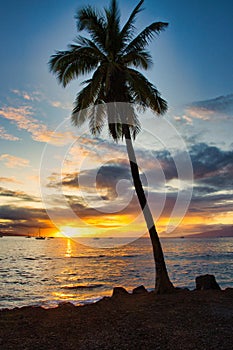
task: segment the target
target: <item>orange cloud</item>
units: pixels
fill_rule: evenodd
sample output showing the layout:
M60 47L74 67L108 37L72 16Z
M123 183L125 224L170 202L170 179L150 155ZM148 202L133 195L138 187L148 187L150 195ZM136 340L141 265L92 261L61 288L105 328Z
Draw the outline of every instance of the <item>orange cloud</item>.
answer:
M22 91L15 89L11 91L13 92L13 93L21 97L25 100L30 101L40 101L41 99L41 94L38 92L34 91L31 93L25 92L27 91Z
M14 156L7 154L2 154L0 157L0 161L3 161L6 167L10 168L27 167L29 166L29 160L19 157Z
M5 129L5 128L0 126L0 138L6 140L13 141L17 141L20 139L17 137L7 133Z
M197 107L190 107L186 109L186 110L190 117L198 119L205 120L203 121L209 120L214 113L214 111L206 109L207 108Z
M22 183L14 178L16 177L0 177L0 182L11 183L15 183L17 184Z
M12 107L3 107L0 111L0 115L5 118L16 124L19 129L28 131L32 135L32 139L36 141L48 143L60 146L70 142L75 138L71 132L55 132L47 128L47 126L36 119L32 117L33 111L30 106L24 106L16 108Z

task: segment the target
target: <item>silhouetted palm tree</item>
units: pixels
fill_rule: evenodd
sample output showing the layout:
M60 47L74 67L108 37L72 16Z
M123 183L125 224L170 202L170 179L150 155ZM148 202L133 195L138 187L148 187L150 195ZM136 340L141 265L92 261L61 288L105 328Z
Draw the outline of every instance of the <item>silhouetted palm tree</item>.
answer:
M152 243L156 270L155 292L162 293L175 289L169 279L162 249L149 206L142 186L132 141L140 130L140 124L136 115L134 106L138 105L144 108L149 108L157 114L164 114L167 109L167 104L153 84L147 80L143 74L136 69L148 69L152 63L151 54L145 50L152 38L166 28L168 24L161 22L154 22L141 31L138 35L134 35L135 31L134 23L137 15L141 10L143 0L139 2L122 28L120 26L120 14L116 0L111 0L110 6L101 12L90 6L86 6L76 12L77 28L78 32L84 30L90 35L86 37L78 35L73 44L69 45L68 50L64 51L57 51L50 59L49 63L51 71L56 74L58 80L64 87L72 80L93 72L91 79L84 81L85 87L77 94L72 115L72 122L78 127L88 120L91 133L95 135L100 133L106 121L107 121L110 134L116 142L120 137L125 139L134 185L141 208L143 212Z

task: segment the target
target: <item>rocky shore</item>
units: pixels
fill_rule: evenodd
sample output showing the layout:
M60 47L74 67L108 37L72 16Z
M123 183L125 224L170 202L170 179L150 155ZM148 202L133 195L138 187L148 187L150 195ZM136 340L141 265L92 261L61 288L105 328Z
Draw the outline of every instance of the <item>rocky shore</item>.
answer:
M40 307L26 307L0 311L0 349L5 350L64 350L108 350L112 349L129 350L231 350L233 341L233 288L222 290L178 291L174 294L158 295L140 288L130 295L122 289L115 289L112 297L105 298L94 304L76 307L69 303L61 304L55 309L44 309Z

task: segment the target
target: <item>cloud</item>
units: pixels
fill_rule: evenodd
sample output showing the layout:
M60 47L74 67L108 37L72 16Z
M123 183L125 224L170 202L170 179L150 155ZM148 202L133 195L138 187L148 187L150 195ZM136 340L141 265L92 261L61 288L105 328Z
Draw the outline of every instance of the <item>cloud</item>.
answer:
M175 121L181 122L185 122L187 124L192 125L193 123L192 118L188 117L190 116L182 115L184 116L176 116L174 117Z
M111 217L114 222L114 218L119 218L118 226L121 226L120 217L121 215L125 217L131 218L137 217L141 212L139 204L135 194L127 204L123 206L115 200L112 200L107 203L104 199L95 206L89 206L81 196L76 196L66 196L67 199L73 211L80 219L85 221L90 220L94 222L96 218L103 218L102 223L103 225L106 218ZM62 214L62 208L61 211Z
M0 157L0 161L3 161L6 167L10 168L27 167L29 166L29 160L19 157L14 156L7 154L2 154Z
M12 91L12 92L22 98L27 101L36 101L40 102L42 98L42 94L41 93L37 91L33 91L29 93L30 92L23 91L17 90L19 89L15 89L10 91Z
M229 94L229 95L217 97L217 98L202 101L194 102L193 102L191 106L203 109L204 110L211 112L220 113L228 113L233 112L233 94Z
M20 191L14 191L6 189L7 188L0 187L0 196L9 197L13 197L13 198L25 201L35 202L39 202L41 201L37 198L29 195L24 192Z
M49 103L52 107L57 108L63 109L66 110L72 110L72 104L66 103L59 101L49 101Z
M30 208L21 208L17 206L7 205L2 205L4 206L0 206L0 219L11 220L26 220L43 219L47 219L48 217L46 212L44 209Z
M0 139L2 139L12 141L16 141L20 140L19 138L10 134L8 134L4 127L0 126Z
M192 124L192 118L199 119L206 121L211 119L212 116L213 118L214 112L215 111L208 110L204 108L198 107L192 106L194 107L190 107L186 108L186 113L190 116L184 115L183 114L183 119L189 123L190 124Z
M94 168L80 171L81 172L68 173L64 174L62 179L59 182L60 174L52 174L49 179L49 183L47 186L50 188L58 188L63 186L64 191L71 190L80 189L88 194L93 195L97 194L104 200L111 200L116 199L119 195L123 195L123 191L126 192L132 189L132 178L130 168L128 162L123 160L119 161L105 163L98 169ZM146 187L147 183L145 175L141 173L141 178L144 186Z
M224 119L228 119L232 118L233 114L233 94L229 94L231 95L217 97L217 98L201 101L194 102L186 108L186 113L190 116L188 117L195 118L205 120L210 120L215 119L221 117L221 119L226 118Z
M228 187L228 184L232 186L233 168L232 160L233 158L233 150L226 151L219 148L215 146L210 146L204 143L200 143L192 146L190 150L190 154L193 166L195 179L201 181L205 183L206 181L211 185L224 188Z
M225 96L219 96L219 97L207 100L199 101L194 102L186 106L183 115L177 115L173 117L175 121L181 124L192 125L195 119L206 121L231 120L233 119L233 93Z
M49 100L47 96L43 93L39 91L31 91L31 92L15 89L14 89L10 91L14 92L13 93L21 98L26 101L31 101L31 102L35 101L39 102L44 101L46 102L53 107L67 110L71 110L72 108L72 104L59 101L55 100Z
M0 177L0 182L11 183L19 183L17 184L22 183L14 178L16 177Z
M4 232L19 233L26 234L25 229L33 229L29 232L38 233L38 227L45 228L50 228L54 227L50 221L45 210L44 209L30 208L23 208L13 205L2 205L0 208L0 230L4 230ZM22 231L19 230L21 227Z
M33 140L40 142L50 143L57 146L64 145L71 142L74 138L73 133L68 131L64 132L55 132L48 129L46 125L42 123L33 117L34 113L32 107L28 106L22 106L17 108L11 107L3 107L0 111L0 115L6 119L11 121L11 122L16 124L19 130L25 130L31 134Z

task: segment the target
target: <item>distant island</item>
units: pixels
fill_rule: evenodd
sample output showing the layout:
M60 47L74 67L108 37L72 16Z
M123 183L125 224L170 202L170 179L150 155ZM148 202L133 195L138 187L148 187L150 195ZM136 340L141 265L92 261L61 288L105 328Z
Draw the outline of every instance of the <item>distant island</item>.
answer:
M223 227L219 229L214 230L210 230L202 233L196 234L192 234L186 235L183 237L188 238L212 238L229 237L233 237L233 225L231 226Z

